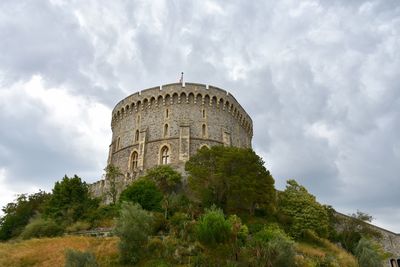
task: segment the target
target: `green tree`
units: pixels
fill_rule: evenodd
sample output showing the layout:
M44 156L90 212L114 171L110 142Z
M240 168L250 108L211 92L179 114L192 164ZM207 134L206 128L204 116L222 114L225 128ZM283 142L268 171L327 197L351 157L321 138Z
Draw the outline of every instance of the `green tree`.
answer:
M257 208L269 211L274 211L276 199L276 194L274 186L274 180L268 170L265 169L263 160L252 150L232 147L215 146L210 149L206 148L200 149L198 153L189 159L185 167L189 174L189 182L190 188L194 194L204 205L208 206L215 204L223 208L227 212L232 213L249 212L252 216Z
M0 240L6 240L20 235L24 228L29 222L30 219L35 215L43 212L44 206L46 202L50 198L50 194L43 191L38 192L30 195L25 194L19 195L15 201L8 204L2 208L4 215L0 219Z
M196 227L196 235L199 241L206 245L210 246L214 246L221 243L225 243L229 241L232 233L232 226L229 221L230 220L225 219L223 211L214 206L209 209L206 209L206 212L200 218Z
M131 203L123 202L121 206L120 216L117 222L115 230L116 235L119 236L120 240L119 246L121 261L124 263L129 263L134 264L138 262L143 255L143 249L147 245L148 238L151 233L152 226L153 222L153 217L149 212L142 209L139 204L135 203Z
M291 236L299 239L306 230L310 230L322 237L327 237L329 228L329 220L327 210L321 204L317 202L315 196L311 195L306 189L306 188L300 185L294 180L288 180L285 191L279 193L279 203L278 205L279 209L278 213L281 217L281 220L287 229Z
M360 267L382 267L383 265L384 256L380 247L377 243L373 241L363 237L359 241L354 251Z
M81 178L74 174L74 177L70 178L66 176L60 181L56 182L46 208L45 213L48 217L55 219L58 222L62 222L68 224L75 222L75 221L84 219L90 216L98 207L99 201L95 199L91 199L89 193L87 184L81 180Z
M119 168L111 164L110 164L104 169L106 172L106 181L107 179L109 185L109 189L106 193L106 197L107 196L111 198L111 203L114 204L116 203L119 189L120 185L119 184L119 178L123 175Z
M120 197L120 201L132 202L140 204L143 209L151 211L161 211L161 202L163 198L163 194L159 190L154 182L150 180L142 178L136 181L129 186L122 192Z
M162 165L158 166L148 170L145 176L147 178L154 181L159 189L165 194L170 194L174 192L176 193L178 188L181 184L182 177L180 173L174 170L171 166L167 165Z
M154 181L157 186L163 193L162 206L164 210L164 217L167 218L168 214L174 203L179 196L177 195L177 191L181 185L182 177L180 173L174 170L171 166L167 165L161 165L151 169L146 172L145 178Z

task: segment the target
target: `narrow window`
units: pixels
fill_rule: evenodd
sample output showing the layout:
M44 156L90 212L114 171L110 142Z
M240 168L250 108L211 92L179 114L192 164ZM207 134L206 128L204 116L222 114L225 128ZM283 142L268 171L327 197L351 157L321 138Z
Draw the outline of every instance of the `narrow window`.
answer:
M168 132L169 128L168 129L168 124L165 124L164 127L164 137L167 137L168 136Z
M202 117L205 118L205 109L202 109Z
M166 112L165 115L167 119L169 116L169 111L170 110L166 109Z
M206 126L204 123L202 126L202 136L203 138L206 137Z
M161 150L161 164L169 164L170 161L169 156L170 158L169 151L169 150L167 146L164 146Z
M131 166L131 170L136 170L138 165L138 154L135 150L132 154L131 160L132 158Z
M135 142L138 142L139 140L139 130L136 130L135 135Z
M118 137L117 142L117 150L120 149L120 137Z

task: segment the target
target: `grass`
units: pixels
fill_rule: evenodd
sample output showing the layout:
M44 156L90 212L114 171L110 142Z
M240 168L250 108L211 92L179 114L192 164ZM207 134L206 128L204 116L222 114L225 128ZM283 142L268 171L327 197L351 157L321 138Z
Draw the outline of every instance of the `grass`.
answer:
M118 238L114 237L101 238L77 236L66 236L64 237L50 238L32 239L24 241L15 241L3 243L0 243L0 266L8 266L12 267L16 266L20 267L31 266L41 266L45 267L64 266L65 262L65 251L69 248L82 251L90 251L94 253L100 266L117 266L118 258Z
M317 247L317 244L303 243L305 242L296 243L296 251L298 255L300 255L298 262L302 262L298 265L303 266L315 266L314 263L323 261L328 255L334 255L337 262L338 266L343 267L358 267L357 261L354 256L349 253L343 249L325 239L321 239Z

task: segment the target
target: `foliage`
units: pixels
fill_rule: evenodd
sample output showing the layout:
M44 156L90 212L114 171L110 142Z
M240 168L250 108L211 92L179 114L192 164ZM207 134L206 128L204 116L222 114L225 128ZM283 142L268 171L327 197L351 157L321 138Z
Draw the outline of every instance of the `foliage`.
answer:
M45 202L50 198L50 194L44 192L44 191L40 191L30 195L23 194L18 196L15 201L8 204L2 208L4 215L0 219L0 240L7 240L14 237L19 236L22 231L29 221L34 215L43 211L43 206Z
M189 185L194 194L204 205L209 206L213 204L223 208L227 212L231 213L238 212L249 212L252 216L257 208L273 211L275 204L275 194L274 181L268 170L265 169L263 160L252 150L232 147L214 146L211 149L203 148L187 162L185 168L189 175Z
M322 205L318 203L313 195L309 194L305 187L301 186L294 180L287 181L287 186L285 191L279 193L279 212L281 219L290 235L296 238L300 238L305 230L312 230L320 236L323 237L328 237L329 221L327 210Z
M120 216L118 220L116 225L115 232L120 238L119 248L120 252L121 261L124 263L137 263L143 255L142 249L146 246L148 238L151 232L151 226L153 222L153 218L150 213L142 209L140 205L131 203L123 202L121 206Z
M62 226L61 226L51 219L45 219L38 217L33 219L32 219L30 223L25 227L21 234L21 238L24 239L36 238L47 237L52 237L57 236L62 234L64 230Z
M70 178L66 176L60 181L56 182L52 191L52 194L47 204L45 214L49 217L54 219L58 222L63 223L70 224L78 220L83 220L91 216L91 215L97 208L100 200L91 199L89 193L87 184L81 180L81 178L74 174L74 177Z
M180 173L174 170L171 166L167 165L162 165L158 166L148 170L145 176L145 178L149 179L155 182L158 188L165 194L171 194L172 192L176 192L181 183L182 178Z
M383 254L378 244L373 241L363 237L359 241L357 245L354 250L356 256L360 267L379 267L383 266L382 264L384 257L383 259Z
M87 230L91 227L90 223L83 221L78 221L72 224L67 227L66 228L66 232L71 233L80 231Z
M229 221L225 219L224 214L222 210L218 209L214 206L206 210L205 214L201 216L198 222L196 229L196 233L198 240L202 243L206 245L211 246L229 241L231 234L231 229L232 227Z
M120 201L132 202L140 204L143 209L151 211L161 211L161 201L164 197L153 181L143 178L136 181L129 186L122 192L120 197Z
M75 250L69 249L68 249L65 254L66 260L65 267L97 267L99 266L97 262L96 263L96 258L94 254L90 252L83 252Z
M381 234L377 231L372 228L368 223L372 221L372 217L364 212L358 211L350 216L341 216L339 219L339 226L338 235L337 239L345 249L355 254L354 250L357 245L362 237L371 238L380 238Z
M253 239L249 242L248 250L250 258L249 259L252 264L256 266L281 267L294 266L295 255L294 244L286 234L276 225L268 225L262 230L254 235Z
M118 178L122 176L123 174L118 167L115 166L111 164L110 164L104 169L106 172L106 181L107 179L109 185L109 189L106 193L107 196L111 198L111 203L115 205L116 204L119 188L120 187Z

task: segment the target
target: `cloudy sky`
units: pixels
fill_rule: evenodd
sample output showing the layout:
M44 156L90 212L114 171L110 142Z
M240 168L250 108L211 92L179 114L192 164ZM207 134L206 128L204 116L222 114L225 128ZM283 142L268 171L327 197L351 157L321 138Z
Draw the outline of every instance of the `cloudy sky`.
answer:
M233 93L252 118L254 125L253 146L275 178L277 189L284 189L286 179L293 178L305 185L320 202L333 205L339 212L350 213L360 210L373 215L376 224L400 233L400 136L400 3L396 0L369 1L353 0L207 1L127 1L47 1L1 0L0 5L0 207L12 201L18 193L34 192L40 189L51 190L54 182L66 175L78 174L88 182L98 181L105 166L111 136L110 121L112 108L122 98L140 89L178 81L181 71L185 72L185 81L209 84L224 88Z

